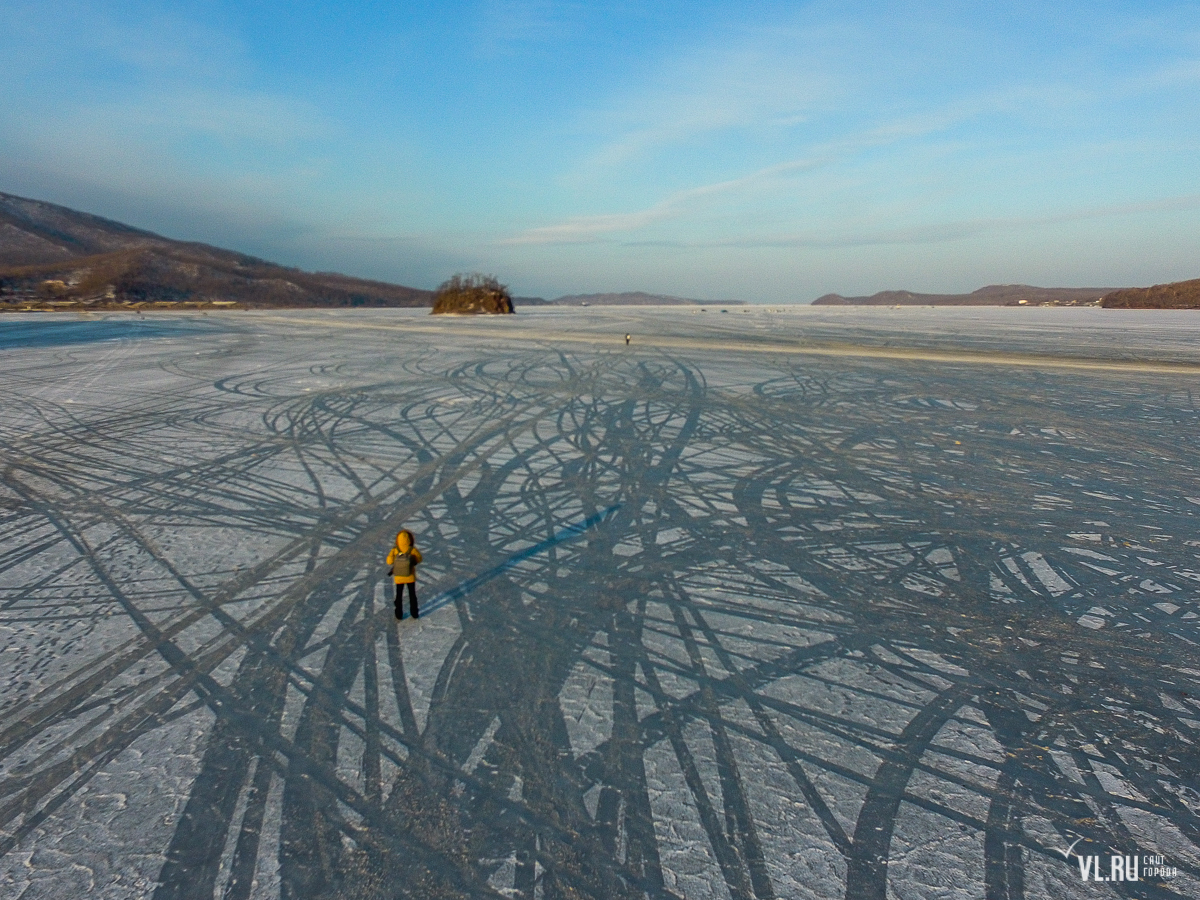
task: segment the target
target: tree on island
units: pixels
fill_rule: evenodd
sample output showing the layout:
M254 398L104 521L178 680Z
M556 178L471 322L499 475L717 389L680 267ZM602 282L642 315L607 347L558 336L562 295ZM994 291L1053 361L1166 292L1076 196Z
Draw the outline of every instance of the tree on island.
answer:
M514 310L511 296L506 286L499 283L494 276L476 273L471 275L456 274L441 284L435 293L432 314L512 314Z

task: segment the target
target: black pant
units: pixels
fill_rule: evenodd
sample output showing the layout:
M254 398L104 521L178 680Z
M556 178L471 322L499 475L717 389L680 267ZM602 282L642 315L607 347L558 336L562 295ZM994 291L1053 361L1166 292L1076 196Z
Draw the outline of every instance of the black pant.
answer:
M395 583L395 616L398 620L403 618L403 607L402 596L404 587L407 586L410 600L410 610L413 618L419 617L417 597L415 587L415 582L408 582L407 585L403 583Z

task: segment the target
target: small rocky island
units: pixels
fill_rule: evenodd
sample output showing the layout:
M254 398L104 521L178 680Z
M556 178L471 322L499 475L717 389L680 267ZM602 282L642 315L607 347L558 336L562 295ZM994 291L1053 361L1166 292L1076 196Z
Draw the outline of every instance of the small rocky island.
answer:
M494 276L477 274L466 276L457 274L440 285L434 295L432 314L442 315L512 314L515 310L507 287L499 283Z

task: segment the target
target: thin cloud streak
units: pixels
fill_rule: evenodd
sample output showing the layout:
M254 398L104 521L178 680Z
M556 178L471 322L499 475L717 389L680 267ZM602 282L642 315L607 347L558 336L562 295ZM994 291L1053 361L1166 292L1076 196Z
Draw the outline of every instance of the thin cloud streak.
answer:
M809 121L815 108L830 108L846 93L842 80L819 67L802 48L785 39L796 36L793 29L775 29L768 33L748 32L730 46L725 35L721 47L702 46L666 63L632 92L615 95L604 109L585 111L577 127L581 132L600 131L616 132L579 163L570 180L594 178L648 154L710 134L743 129L788 129Z
M1110 205L1041 216L988 218L880 231L870 234L831 236L804 235L707 241L615 241L611 243L629 247L658 247L676 249L817 249L936 244L960 240L1000 231L1026 229L1156 212L1200 210L1200 193L1152 201Z
M479 7L478 20L473 27L474 41L482 55L498 56L515 55L532 45L547 45L566 42L578 28L577 21L586 8L581 3L566 3L554 0L485 0Z
M886 123L845 139L813 147L806 158L766 167L745 176L679 191L648 207L634 212L578 216L558 224L533 228L497 243L507 245L597 244L650 247L721 247L872 246L902 243L932 243L959 238L975 227L990 230L1054 223L1054 218L1032 220L997 217L925 227L894 230L895 239L882 235L852 240L805 238L770 240L654 241L612 240L611 235L636 231L684 217L703 198L733 194L771 179L816 170L865 151L946 132L971 121L999 115L1035 116L1039 109L1046 119L1063 109L1094 104L1102 94L1096 89L1086 90L1065 83L1045 85L1018 84L965 97L936 110L927 111ZM1106 79L1105 96L1117 93L1132 95L1167 84L1178 85L1200 77L1200 63L1171 63L1156 70L1120 78ZM1073 221L1081 217L1068 212L1062 221ZM1083 218L1102 217L1086 213Z
M234 33L211 26L202 20L164 9L124 10L86 0L62 0L49 12L45 3L25 0L8 1L0 10L0 26L6 33L5 54L9 64L16 63L14 74L26 75L31 71L44 70L73 77L89 70L126 69L160 82L164 79L222 79L246 64L246 47Z
M676 192L650 207L633 212L580 216L556 225L533 228L497 243L503 245L542 245L592 242L605 235L644 228L679 217L696 201L749 189L770 181L809 172L858 152L937 132L979 114L983 105L971 104L938 112L911 117L874 128L856 137L814 148L812 156L788 161L762 168L747 175Z
M742 177L688 189L674 193L653 206L643 210L633 212L579 217L558 225L531 229L517 236L500 241L499 245L536 245L590 242L596 236L616 232L634 230L673 218L684 208L695 201L714 196L738 191L761 183L814 169L821 165L820 161L803 159L772 165Z

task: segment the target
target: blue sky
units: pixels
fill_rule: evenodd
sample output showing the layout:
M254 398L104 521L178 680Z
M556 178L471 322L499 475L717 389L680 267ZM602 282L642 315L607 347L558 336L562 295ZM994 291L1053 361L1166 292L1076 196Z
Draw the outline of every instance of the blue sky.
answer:
M766 302L808 301L829 290L852 295L890 288L958 292L997 282L1066 286L1140 285L1200 276L1200 4L1143 2L977 3L573 3L506 0L442 4L285 2L6 2L0 18L0 190L51 200L186 239L202 240L294 265L432 287L456 270L493 272L521 295L633 290Z

